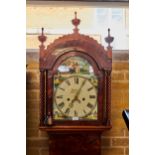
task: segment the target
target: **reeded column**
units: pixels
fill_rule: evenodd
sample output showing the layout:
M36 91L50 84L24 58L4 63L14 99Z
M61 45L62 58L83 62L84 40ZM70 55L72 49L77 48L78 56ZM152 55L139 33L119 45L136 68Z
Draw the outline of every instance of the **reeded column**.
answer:
M45 74L44 70L41 70L40 73L40 126L43 126L44 125L45 115L44 103L45 101L45 90L44 92L45 88Z
M111 71L106 71L106 82L107 80L106 84L106 88L107 88L106 92L109 92L106 94L107 102L106 100L106 105L107 117L106 115L107 119L107 125L111 125L110 122L111 117L110 119L111 115Z

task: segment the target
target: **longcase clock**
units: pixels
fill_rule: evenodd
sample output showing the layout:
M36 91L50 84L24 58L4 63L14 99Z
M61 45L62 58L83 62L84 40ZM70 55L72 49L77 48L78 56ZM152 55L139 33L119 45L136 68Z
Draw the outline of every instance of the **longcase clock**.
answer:
M41 43L40 48L40 124L39 129L48 133L49 137L49 155L101 155L101 134L106 130L111 129L110 116L111 94L110 95L111 83L112 55L112 48L110 45L114 38L110 36L110 29L108 29L108 35L105 39L109 46L106 49L94 39L86 35L79 34L78 24L79 26L80 21L77 17L76 11L75 13L75 17L72 21L72 23L75 27L72 34L65 35L57 39L46 47L43 45L47 38L44 34L44 30L42 27L42 33L38 38Z

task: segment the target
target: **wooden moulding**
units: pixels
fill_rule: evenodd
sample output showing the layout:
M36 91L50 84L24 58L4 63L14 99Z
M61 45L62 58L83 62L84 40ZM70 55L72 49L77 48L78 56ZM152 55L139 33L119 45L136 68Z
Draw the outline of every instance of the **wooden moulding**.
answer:
M56 126L48 127L48 126L46 127L42 126L44 127L39 127L39 129L44 131L51 132L55 132L53 133L58 132L67 132L65 131L70 132L97 132L95 131L101 132L111 129L112 126Z

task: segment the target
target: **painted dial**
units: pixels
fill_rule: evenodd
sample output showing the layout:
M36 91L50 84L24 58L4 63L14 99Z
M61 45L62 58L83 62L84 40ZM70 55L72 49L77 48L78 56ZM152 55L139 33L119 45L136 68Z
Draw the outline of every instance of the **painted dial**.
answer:
M62 114L63 115L67 117L80 117L82 118L87 116L90 115L96 106L97 102L97 92L95 87L87 78L79 76L73 76L68 78L58 85L55 95L55 102L58 109Z

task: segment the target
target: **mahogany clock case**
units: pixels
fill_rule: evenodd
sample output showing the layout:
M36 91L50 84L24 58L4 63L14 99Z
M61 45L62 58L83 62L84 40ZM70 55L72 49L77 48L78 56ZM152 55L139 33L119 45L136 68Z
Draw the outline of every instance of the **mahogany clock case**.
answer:
M74 125L83 126L89 126L93 125L100 126L107 128L107 127L111 128L110 121L110 106L111 98L110 94L111 74L112 59L111 57L112 49L110 45L111 40L110 31L108 29L108 36L107 40L109 41L108 46L106 51L103 46L97 43L97 41L90 37L79 33L76 24L73 34L65 35L57 39L53 43L49 44L45 50L43 43L46 39L46 37L43 33L39 38L42 44L40 46L40 102L41 100L40 107L40 128L50 126L52 127L61 125L70 126ZM93 66L94 72L98 79L98 92L97 96L98 106L97 120L86 121L75 120L77 121L69 120L70 121L64 120L53 120L53 110L52 112L53 105L53 98L54 94L53 85L53 78L62 62L68 58L75 57L73 56L77 56L85 59ZM75 22L77 19L75 17Z

